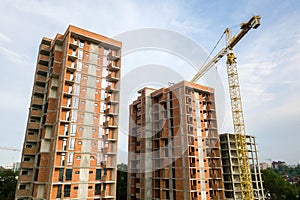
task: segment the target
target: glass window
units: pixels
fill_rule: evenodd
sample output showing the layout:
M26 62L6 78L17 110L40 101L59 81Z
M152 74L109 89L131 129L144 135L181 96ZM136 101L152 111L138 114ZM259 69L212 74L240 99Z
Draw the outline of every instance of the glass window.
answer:
M84 41L80 41L79 46L80 48L84 48Z
M73 163L74 155L75 154L71 152L69 153L68 154L68 165L72 165Z
M78 58L81 59L83 58L83 50L78 50Z
M64 185L64 197L70 197L70 185Z
M77 70L80 71L82 70L82 62L78 61L77 62Z
M60 169L59 170L59 181L63 181L63 177L64 169L62 168Z
M80 85L76 84L74 86L74 95L79 95L80 93Z
M101 180L101 177L102 169L96 169L96 180Z
M76 77L75 81L76 83L80 83L81 81L81 73L76 73Z
M62 154L61 159L61 166L64 166L65 164L65 155Z
M75 136L76 134L76 124L71 124L71 128L70 133L71 136Z
M66 111L66 115L65 120L68 121L70 120L70 111Z
M69 143L69 150L74 150L75 144L75 138L70 138Z
M100 193L100 188L101 184L95 184L95 195L99 195Z
M101 106L100 111L103 112L104 112L106 108L106 104L103 102L101 102Z
M62 185L58 185L57 192L57 196L55 197L60 198L61 198L62 189Z
M99 128L98 134L98 138L102 138L103 134L103 129L101 128ZM101 117L100 118L101 120Z
M66 169L66 180L72 180L72 169Z
M98 153L100 154L97 154L97 159L96 164L99 165L100 165L100 164L102 160L102 154Z
M73 100L73 107L78 108L79 104L79 98L78 97L74 97Z
M72 86L69 86L68 91L69 94L72 94L73 93L73 89Z
M100 139L98 142L98 149L99 151L102 147L103 145L103 143Z
M105 90L101 90L101 98L103 101L106 97L106 95Z
M77 110L73 110L72 113L72 121L77 121L78 113L78 111Z

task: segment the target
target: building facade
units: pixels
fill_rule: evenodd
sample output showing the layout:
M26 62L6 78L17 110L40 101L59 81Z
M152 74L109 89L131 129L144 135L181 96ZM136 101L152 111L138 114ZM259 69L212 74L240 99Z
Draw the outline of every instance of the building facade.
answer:
M145 88L139 91L140 95L130 106L129 132L128 149L128 194L127 199L165 199L180 200L211 199L218 200L225 199L224 192L219 138L217 127L216 114L213 89L193 83L183 81L169 87L157 90L149 88Z
M38 55L34 82L26 130L16 194L16 200L36 199L114 199L116 194L116 179L119 97L121 57L121 42L116 41L98 34L70 25L64 34L57 34L55 39L43 38L40 45Z
M226 133L220 135L221 149L223 172L225 192L226 199L231 200L237 200L242 199L242 187L240 179L241 175L238 162L238 158L235 134ZM260 164L258 158L258 151L255 137L250 135L246 135L246 142L248 150L248 154L249 162L251 167L254 198L260 200L264 200L265 198L264 193L262 176L260 168Z

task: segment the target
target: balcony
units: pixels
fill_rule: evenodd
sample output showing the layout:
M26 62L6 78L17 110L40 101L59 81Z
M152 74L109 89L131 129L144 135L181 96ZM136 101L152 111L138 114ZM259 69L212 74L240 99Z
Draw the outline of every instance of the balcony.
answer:
M46 76L41 75L37 74L35 78L36 83L39 84L43 84L44 85L45 84L47 79Z
M29 122L28 125L28 129L37 129L37 131L40 127L40 123L38 122Z
M29 135L28 133L26 136L26 141L28 142L32 142L30 141L35 142L39 139L38 138L37 134Z
M109 116L118 115L118 113L114 112L114 109L112 108L107 108L104 113L104 114Z
M34 148L24 148L23 152L25 156L26 155L35 155L37 153L36 148L32 147Z
M38 59L38 64L45 65L43 66L48 66L49 60L49 56L41 54L39 54Z
M33 93L36 94L44 94L45 92L45 88L43 87L38 86L34 86Z
M29 189L25 190L27 189L23 190L18 190L17 189L16 194L18 197L23 197L21 196L25 197L29 197L32 196L32 195Z
M31 110L30 113L31 116L41 117L42 115L42 110Z
M72 109L71 106L72 105L65 106L67 105L62 105L62 110L69 111Z
M77 49L79 46L78 41L74 41L69 43L69 47L72 49Z
M118 60L119 58L120 60L120 56L118 56L116 52L111 51L107 56L109 60L114 61Z
M197 190L197 186L196 185L192 185L191 188L191 190Z
M73 85L75 81L75 79L73 78L69 78L71 79L65 79L65 82L69 85Z
M109 144L109 147L104 147L103 150L103 154L116 154L116 152L111 144L110 146Z
M114 100L112 96L109 96L105 98L105 103L109 105L114 104L118 104L118 101Z
M20 175L18 178L19 181L22 182L30 182L34 179L33 178L31 175Z
M120 69L120 67L113 64L113 62L109 63L109 65L107 67L108 70L111 71L119 71Z
M24 168L34 168L35 166L34 161L27 161L25 162L24 160L22 163L21 161L21 166L19 167Z
M41 44L40 47L40 53L44 55L49 55L50 53L50 46L43 44Z
M106 91L110 94L114 92L117 92L118 90L117 91L113 85L110 85L106 87Z
M33 97L32 100L32 105L38 105L42 106L43 104L43 99L41 98Z
M46 66L38 64L37 67L36 72L37 70L37 74L44 75L44 76L47 75L48 71L48 66Z
M103 139L106 141L116 141L117 140L114 136L113 138L113 134L107 134L105 135L104 135Z
M68 54L68 59L72 61L75 61L77 59L77 55L75 54Z
M110 82L115 82L119 81L119 78L114 75L111 73L105 78Z
M115 125L112 121L107 121L103 123L103 125L105 128L114 129L115 129L119 126Z

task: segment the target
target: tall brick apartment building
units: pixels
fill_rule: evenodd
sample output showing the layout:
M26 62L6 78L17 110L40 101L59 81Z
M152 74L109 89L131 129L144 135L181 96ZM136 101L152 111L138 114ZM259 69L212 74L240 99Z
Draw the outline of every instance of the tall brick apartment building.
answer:
M211 199L218 200L225 199L222 172L222 166L219 137L217 129L216 113L215 106L213 89L193 83L183 81L173 85L168 88L164 88L157 90L149 88L145 88L139 91L140 95L130 106L128 157L128 195L127 199L165 199L180 200Z
M72 26L69 26L64 35L59 34L53 39L43 38L40 45L37 61L35 77L30 106L19 176L16 193L16 200L35 199L114 199L116 194L116 177L119 95L121 42Z

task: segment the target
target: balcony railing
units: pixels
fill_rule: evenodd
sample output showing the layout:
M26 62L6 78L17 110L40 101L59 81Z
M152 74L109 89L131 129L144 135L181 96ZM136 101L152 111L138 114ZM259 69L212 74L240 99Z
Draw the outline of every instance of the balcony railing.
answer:
M44 94L45 92L45 88L43 87L38 86L34 86L34 90L33 88L34 92L33 90L34 94Z
M32 147L34 148L24 148L24 154L27 155L35 155L37 152L36 148Z
M28 189L24 189L26 190L18 190L17 189L16 194L18 197L23 197L21 196L26 197L32 196L31 195L30 190Z
M29 182L33 180L33 177L30 175L20 175L19 177L18 175L18 180L21 182Z
M37 141L38 139L38 138L37 134L29 135L28 133L26 136L26 141L30 142L31 141Z
M113 85L110 85L106 87L106 91L111 94L112 93L117 91Z
M111 51L107 56L109 60L114 61L118 60L119 58L120 60L120 56L118 56L116 52Z
M22 162L21 163L21 168L34 168L35 166L34 161L25 161L27 162L24 161Z
M117 124L116 126L113 122L109 121L107 121L103 123L103 125L104 127L113 129L117 128Z
M47 79L46 76L41 75L37 74L35 78L35 81L39 83L45 83Z
M111 73L105 78L110 82L115 82L119 81L119 78L115 75Z
M28 125L28 129L39 129L40 127L40 123L38 122L29 122Z
M49 56L41 54L39 54L38 59L38 63L42 65L48 66L49 60Z
M109 71L119 71L120 69L120 67L113 64L113 62L109 63L109 65L107 67Z
M34 116L41 117L42 113L42 110L31 110L30 112L31 116Z
M104 113L107 115L117 115L117 114L114 110L113 108L107 108Z

